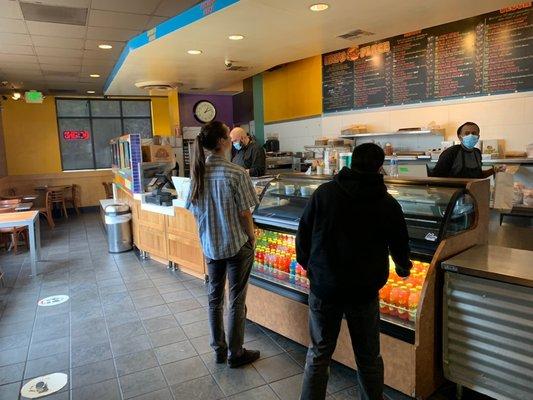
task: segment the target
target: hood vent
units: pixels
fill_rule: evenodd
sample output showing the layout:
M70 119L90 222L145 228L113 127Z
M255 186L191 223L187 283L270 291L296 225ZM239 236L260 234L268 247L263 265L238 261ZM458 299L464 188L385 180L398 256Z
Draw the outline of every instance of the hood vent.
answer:
M232 66L225 69L228 71L246 71L250 68L245 66L240 66L232 65Z
M79 8L59 6L53 6L24 2L20 2L20 4L23 16L26 21L31 21L55 23L67 24L85 26L87 18L87 8Z
M347 39L345 40L353 41L362 37L366 36L370 36L374 35L374 33L360 29L355 29L345 34L338 36L338 38Z

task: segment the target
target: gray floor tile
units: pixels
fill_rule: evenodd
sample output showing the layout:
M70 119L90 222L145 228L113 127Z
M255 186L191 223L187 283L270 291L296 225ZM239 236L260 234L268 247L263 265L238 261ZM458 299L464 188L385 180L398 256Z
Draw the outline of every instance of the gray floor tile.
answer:
M133 312L137 311L132 300L129 299L118 302L115 302L102 305L105 316L106 315L129 312Z
M347 400L358 399L362 396L358 389L356 385L352 387L348 388L340 391L333 394L335 400Z
M66 330L68 330L70 322L70 317L68 312L56 315L47 317L48 316L38 316L36 319L34 329L37 330L46 329L56 327L60 327Z
M99 287L99 292L102 297L102 301L104 301L103 295L104 296L106 296L117 293L127 293L127 288L124 283L119 285L117 285L106 287Z
M0 338L0 352L11 349L19 347L23 347L28 345L30 341L30 337L29 333L23 333L21 334L17 334Z
M82 322L80 321L88 320L101 317L104 315L101 306L98 306L93 308L82 311L75 311L71 312L71 318L73 323Z
M174 302L193 298L193 296L188 289L184 288L180 289L182 290L177 290L175 289L171 291L167 292L160 292L162 296L167 303L171 303Z
M106 331L106 323L104 318L100 317L101 318L97 318L78 322L71 324L71 335L73 338L79 336L90 335L95 334L102 331L102 330Z
M85 335L81 335L71 338L71 344L72 348L77 348L83 346L88 346L100 344L109 343L109 337L105 328L97 332Z
M13 364L1 367L0 368L0 385L3 385L15 382L21 381L23 377L25 363L21 363L17 364Z
M159 293L156 287L148 287L148 288L133 290L129 290L129 295L133 298L139 298L149 296L157 296Z
M121 312L110 314L106 314L106 320L107 324L110 328L115 326L122 325L129 322L140 320L139 315L134 311L128 311L126 312Z
M161 389L166 388L167 384L160 368L158 367L149 369L120 377L120 384L124 399L130 398L152 392Z
M137 336L142 335L146 333L143 325L140 320L135 320L121 325L109 327L109 333L112 343L120 339L124 339Z
M169 303L168 306L172 313L175 314L183 312L202 308L201 304L196 300L196 299L192 298L190 299L180 300L175 302Z
M119 387L117 379L112 379L104 382L101 382L97 385L91 385L78 388L71 391L71 400L94 400L98 399L113 400L121 400L121 396Z
M99 361L98 362L77 367L71 369L70 377L72 389L88 385L92 385L101 382L112 379L116 377L115 367L112 358L107 360Z
M0 366L18 363L26 360L28 351L28 347L27 346L23 347L0 351Z
M112 357L111 349L109 343L101 343L103 344L90 345L86 346L74 347L72 349L72 360L71 358L72 367L76 367L108 359Z
M227 397L265 384L265 381L252 365L249 365L244 367L232 369L228 368L214 374L212 374Z
M185 359L197 356L197 352L189 341L185 340L180 342L164 346L159 347L154 349L157 358L160 365L166 364Z
M332 362L330 369L330 375L328 381L328 393L334 393L353 386L357 384L357 375L356 371L338 363Z
M12 336L18 334L27 332L31 330L33 326L33 321L23 321L18 323L8 324L0 323L0 337ZM1 300L0 303L1 305Z
M133 297L133 304L134 302L136 308L139 309L143 309L160 305L165 304L165 300L161 297L162 296L158 294L156 295L150 295L143 297Z
M139 396L134 397L133 400L172 400L174 399L171 392L169 388L165 388L156 391Z
M302 367L306 366L305 365L306 360L307 350L308 349L304 348L299 350L293 350L286 353L296 362L296 363Z
M112 274L113 277L109 279L105 279L101 280L98 279L99 277L97 276L97 286L100 288L121 285L124 283L119 273L115 273L117 274Z
M68 352L70 347L70 341L68 337L54 339L37 343L32 343L29 350L28 359L31 360L45 357L61 353Z
M224 395L214 379L210 376L206 376L199 378L178 384L177 384L170 387L176 399L214 400L222 399Z
M210 345L210 335L207 335L196 338L190 340L191 343L195 348L199 355L200 354L204 354L209 353L213 351Z
M145 320L146 319L150 319L166 315L168 315L171 313L167 305L163 304L164 305L153 306L155 307L150 307L138 310L138 313L141 319Z
M279 399L272 389L269 386L265 385L235 395L228 398L230 400L279 400Z
M261 354L261 359L266 358L281 354L283 353L283 350L274 342L268 337L264 337L264 338L257 340L246 342L244 347L251 350L259 350Z
M209 372L199 356L194 357L164 365L160 368L162 369L167 381L171 386L209 375Z
M126 286L130 291L134 290L147 288L152 287L154 286L150 280L144 278L140 278L140 280L134 281L127 281L125 277L122 279L124 279Z
M29 360L26 364L26 367L24 375L24 379L27 379L36 377L63 370L68 370L70 361L69 352L65 352L50 356L33 360Z
M142 321L145 327L147 332L154 332L171 328L180 327L173 315L167 315L150 319L146 319Z
M32 340L31 338L32 343L37 343L49 340L60 338L64 338L69 336L69 328L65 329L64 327L60 326L55 326L45 329L35 329L33 332Z
M297 400L300 398L302 382L303 378L303 374L299 374L282 380L271 383L270 386L281 400Z
M183 290L186 289L184 285L176 280L171 281L173 282L167 283L154 283L157 289L160 294L168 294L174 292L178 292Z
M182 325L184 325L196 322L203 321L208 319L208 313L203 307L196 309L178 313L174 314L178 322Z
M272 382L302 373L303 369L293 360L287 354L282 354L264 359L254 362L254 367L268 383Z
M116 367L118 375L121 376L129 374L158 366L158 362L154 352L151 348L150 350L146 350L125 355L121 356L115 358Z
M126 337L122 338L112 339L111 344L113 353L115 357L127 354L149 349L152 347L149 337L146 335L142 335L134 337Z
M167 329L148 333L153 347L159 347L178 342L188 339L181 327L176 327Z
M19 395L19 391L21 386L21 382L17 382L9 384L0 386L0 399L10 400L14 399L18 399Z
M210 333L210 329L209 324L207 320L203 321L197 322L191 324L183 325L182 327L185 333L190 339L202 336L204 336Z

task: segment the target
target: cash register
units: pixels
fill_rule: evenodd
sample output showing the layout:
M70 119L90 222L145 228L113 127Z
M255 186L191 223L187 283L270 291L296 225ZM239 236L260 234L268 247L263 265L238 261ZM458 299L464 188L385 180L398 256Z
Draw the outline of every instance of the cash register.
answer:
M155 189L149 194L145 196L145 202L162 206L172 206L172 200L177 197L169 192L164 190L165 187L173 188L173 184L168 178L167 174L162 173L160 174L156 174L149 183L148 187L155 187Z

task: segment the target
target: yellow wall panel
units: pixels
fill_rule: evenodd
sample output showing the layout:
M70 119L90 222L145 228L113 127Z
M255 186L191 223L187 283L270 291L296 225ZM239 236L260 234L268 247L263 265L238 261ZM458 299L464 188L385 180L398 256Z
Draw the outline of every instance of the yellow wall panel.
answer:
M265 123L287 120L322 114L322 82L321 55L316 56L290 63L280 69L270 72L263 72L264 116Z
M153 134L163 136L171 136L171 128L169 114L169 106L167 97L151 97L152 111L152 118Z

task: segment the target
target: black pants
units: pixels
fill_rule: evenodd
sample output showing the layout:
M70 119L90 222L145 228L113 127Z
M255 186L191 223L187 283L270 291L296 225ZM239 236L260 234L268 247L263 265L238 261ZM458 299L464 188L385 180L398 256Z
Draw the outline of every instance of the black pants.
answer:
M350 334L358 371L358 377L362 400L382 400L383 396L384 374L383 362L380 353L379 330L379 301L377 297L368 303L352 305L322 301L310 292L309 299L309 326L311 341L307 354L301 400L321 400L325 398L331 358L336 346L343 316L345 315Z
M228 358L232 358L240 356L244 339L246 312L245 304L248 281L254 258L254 249L248 241L235 256L226 259L216 260L207 259L208 274L209 278L208 289L209 319L211 334L211 346L217 354L222 354L228 351ZM228 343L226 343L223 315L224 295L227 276L229 282L228 327Z

